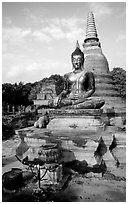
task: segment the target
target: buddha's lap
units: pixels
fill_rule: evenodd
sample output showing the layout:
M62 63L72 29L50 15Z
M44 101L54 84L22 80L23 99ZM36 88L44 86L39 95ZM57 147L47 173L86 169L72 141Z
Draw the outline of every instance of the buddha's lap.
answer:
M85 98L85 99L84 101L78 100L79 99L74 100L67 98L69 99L65 99L61 102L63 103L61 104L66 106L67 104L67 107L71 107L72 109L72 107L77 108L94 108L92 109L97 108L101 108L104 104L105 103L104 100L103 100L99 98L93 98L89 97L91 98Z

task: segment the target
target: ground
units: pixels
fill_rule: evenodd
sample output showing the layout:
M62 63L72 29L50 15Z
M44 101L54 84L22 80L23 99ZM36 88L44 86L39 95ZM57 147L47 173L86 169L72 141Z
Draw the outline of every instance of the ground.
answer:
M104 174L91 172L82 174L72 168L67 167L68 171L69 170L65 181L60 189L49 188L48 192L45 193L45 196L42 192L35 195L33 189L37 189L37 181L33 180L31 176L25 180L24 184L21 188L14 192L8 192L3 190L3 201L15 201L19 202L26 201L26 202L31 201L43 201L66 202L126 202L126 163L124 158L124 162L120 160L120 165L118 168L114 165L110 168L108 168ZM3 173L9 170L13 167L20 167L23 165L18 161L14 155L15 148L19 145L20 138L16 137L4 142L3 143ZM121 137L125 136L125 132L118 132L118 135L121 135ZM13 143L13 149L11 152L10 148ZM27 171L24 167L24 173ZM124 148L122 154L124 155Z

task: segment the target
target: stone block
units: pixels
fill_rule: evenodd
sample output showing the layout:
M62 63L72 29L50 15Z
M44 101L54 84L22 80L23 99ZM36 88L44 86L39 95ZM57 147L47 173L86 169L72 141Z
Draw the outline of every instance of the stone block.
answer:
M55 118L51 120L47 127L49 131L50 130L66 130L66 131L70 130L70 131L75 129L75 130L79 131L77 130L84 130L88 131L95 132L99 130L100 127L101 129L101 123L100 119L93 118L95 117L93 116L88 116L85 118L76 117L74 118L75 117L69 118Z
M66 162L71 162L76 160L79 161L86 161L89 166L92 167L92 166L97 164L97 162L94 156L94 152L95 152L98 146L98 142L96 142L92 140L88 140L84 148L82 147L76 146L76 144L70 140L70 141L63 140L61 146L63 150L62 152L61 161Z
M110 125L122 128L123 126L123 121L121 117L112 117L110 120Z

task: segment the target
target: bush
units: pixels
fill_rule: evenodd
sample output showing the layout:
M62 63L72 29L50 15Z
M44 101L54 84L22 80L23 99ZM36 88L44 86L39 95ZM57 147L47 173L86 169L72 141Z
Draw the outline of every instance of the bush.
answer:
M120 94L120 96L124 99L126 99L126 71L124 69L117 67L118 68L113 68L113 71L112 69L111 73L115 87Z

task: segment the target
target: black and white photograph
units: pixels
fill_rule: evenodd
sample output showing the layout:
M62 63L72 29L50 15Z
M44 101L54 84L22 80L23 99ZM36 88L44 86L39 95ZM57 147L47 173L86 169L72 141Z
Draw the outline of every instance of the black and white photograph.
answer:
M114 2L87 2L83 1L79 2L48 2L41 1L37 2L19 2L3 1L2 3L2 191L2 202L126 202L126 1Z

